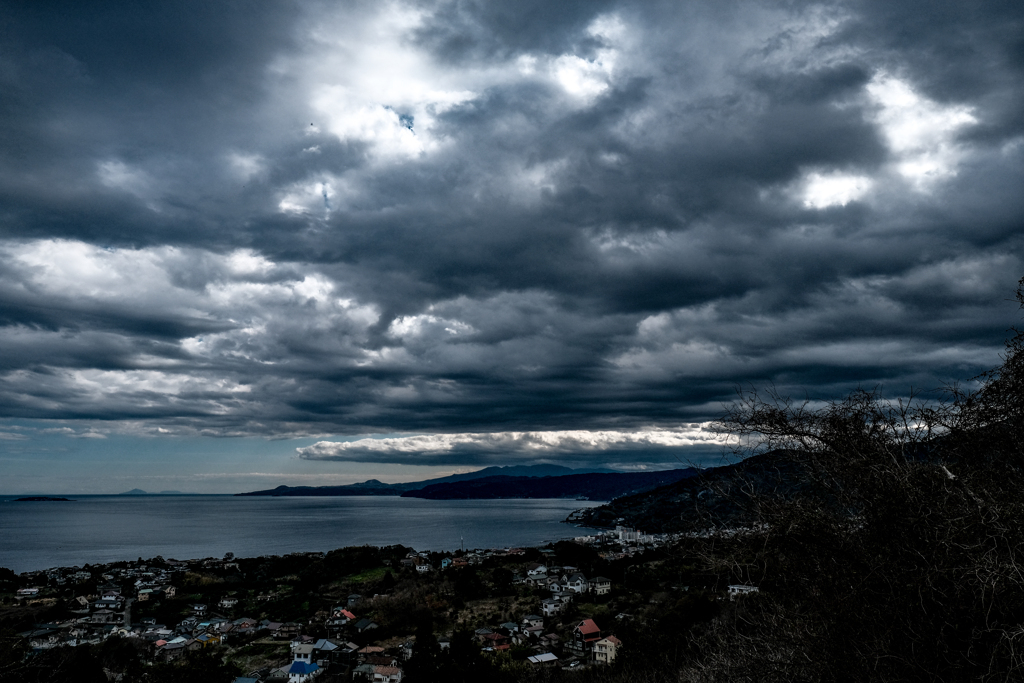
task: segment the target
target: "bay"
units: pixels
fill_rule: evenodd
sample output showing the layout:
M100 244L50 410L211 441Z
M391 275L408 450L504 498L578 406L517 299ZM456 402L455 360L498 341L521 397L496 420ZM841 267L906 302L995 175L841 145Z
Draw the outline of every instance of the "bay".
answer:
M140 558L187 559L222 556L228 552L243 557L329 550L353 545L405 545L421 550L456 550L463 544L467 548L493 548L538 545L587 533L562 521L574 510L600 503L560 499L519 499L442 501L395 497L240 497L225 495L142 495L138 496L72 496L73 502L15 502L12 497L0 498L0 565L19 573L61 566L76 566Z

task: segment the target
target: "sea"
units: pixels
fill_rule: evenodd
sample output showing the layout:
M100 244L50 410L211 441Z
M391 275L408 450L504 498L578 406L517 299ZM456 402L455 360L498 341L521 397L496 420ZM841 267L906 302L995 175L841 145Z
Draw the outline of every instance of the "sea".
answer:
M422 551L536 546L593 532L561 522L574 510L601 503L561 499L518 499L441 501L396 497L262 497L219 495L71 495L72 502L41 501L15 502L16 496L0 497L0 565L19 573L57 567L68 567L160 556L181 560L223 556L229 552L240 558L313 551L327 551L348 546L367 545L382 546L400 544Z

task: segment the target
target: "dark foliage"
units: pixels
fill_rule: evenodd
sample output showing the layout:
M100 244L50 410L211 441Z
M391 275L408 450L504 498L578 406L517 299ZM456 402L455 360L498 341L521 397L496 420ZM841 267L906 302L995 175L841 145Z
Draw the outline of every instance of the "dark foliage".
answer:
M1024 402L1024 334L1009 340L1004 365L982 377L980 387L971 393L953 386L944 401L886 401L873 392L860 392L818 410L771 393L744 395L722 426L748 440L752 452L770 452L800 474L797 496L749 486L744 503L753 514L748 528L715 535L703 542L703 557L713 571L762 587L759 595L743 599L699 639L699 654L685 674L691 680L811 681L1008 680L1024 675L1024 582L1020 554L1024 544L1022 409Z

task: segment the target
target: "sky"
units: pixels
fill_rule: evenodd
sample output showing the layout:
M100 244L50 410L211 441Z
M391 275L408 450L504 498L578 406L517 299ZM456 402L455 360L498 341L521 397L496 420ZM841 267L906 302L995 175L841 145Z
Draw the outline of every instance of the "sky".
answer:
M769 387L814 405L863 387L893 398L970 380L999 363L1004 341L1021 316L1013 296L1024 269L1024 6L1019 2L663 2L634 0L354 2L81 3L0 3L0 492L110 493L129 489L234 492L287 484L342 484L365 480L410 481L497 465L547 462L633 470L720 459L729 439L712 428L741 389Z

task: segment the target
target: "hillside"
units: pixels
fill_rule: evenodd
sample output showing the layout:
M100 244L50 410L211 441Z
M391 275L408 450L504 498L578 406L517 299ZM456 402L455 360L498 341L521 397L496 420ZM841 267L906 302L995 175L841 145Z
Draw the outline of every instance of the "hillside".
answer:
M586 473L552 477L534 478L501 476L484 478L463 482L433 484L417 490L403 493L403 497L414 497L440 500L514 498L584 498L590 500L612 500L618 497L634 494L681 480L694 477L699 470L692 468L652 472L622 473Z
M752 495L766 495L786 499L806 490L810 485L801 467L794 462L787 451L775 451L750 457L738 463L700 471L690 470L696 475L676 480L653 489L619 497L604 505L575 512L571 517L572 522L604 529L620 524L652 533L685 532L702 530L714 525L745 526L754 522L755 511L752 507Z

